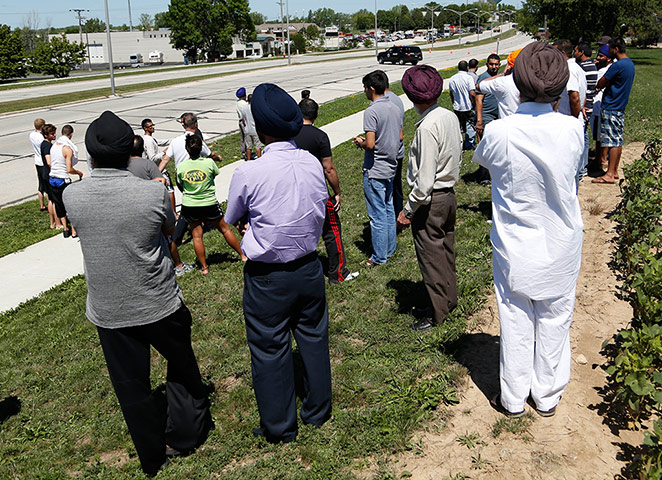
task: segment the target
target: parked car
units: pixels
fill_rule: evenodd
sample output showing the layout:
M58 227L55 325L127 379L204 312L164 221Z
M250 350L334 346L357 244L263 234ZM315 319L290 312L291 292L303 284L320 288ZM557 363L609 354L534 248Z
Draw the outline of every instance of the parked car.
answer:
M423 60L423 56L420 48L416 46L394 46L378 54L377 60L381 64L388 62L395 64L396 63L402 65L406 63L410 63L414 65Z

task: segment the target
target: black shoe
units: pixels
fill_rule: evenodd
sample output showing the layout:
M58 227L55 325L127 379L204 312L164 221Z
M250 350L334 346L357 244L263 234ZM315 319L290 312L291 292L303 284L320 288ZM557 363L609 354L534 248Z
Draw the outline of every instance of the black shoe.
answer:
M428 319L432 318L433 314L433 310L431 306L427 306L425 307L414 307L411 312L412 315L418 320L427 318Z
M168 446L166 446L166 450L165 451L166 457L170 458L177 457L184 457L190 455L192 452L192 450L179 450L175 448Z
M263 429L259 427L254 428L252 432L254 437L257 438L262 437L268 442L273 444L284 443L290 443L296 439L296 434L293 436L285 438L279 438L267 437Z
M68 238L71 237L71 230L63 230L63 236L64 238Z
M435 325L432 321L432 319L430 318L423 318L410 325L410 329L411 328L416 331L420 331L423 332L431 330Z

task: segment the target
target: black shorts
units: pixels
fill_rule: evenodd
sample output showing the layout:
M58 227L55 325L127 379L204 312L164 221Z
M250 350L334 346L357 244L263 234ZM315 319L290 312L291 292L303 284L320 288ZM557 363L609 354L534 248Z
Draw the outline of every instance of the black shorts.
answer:
M47 167L35 165L37 171L38 183L38 192L49 194L48 173L44 179L44 170L49 170L49 168Z
M223 212L219 204L217 203L207 206L198 206L194 207L182 205L180 215L190 224L198 224L204 222L211 222L223 218Z
M64 189L67 187L68 183L66 183L60 187L55 187L49 184L49 194L54 205L57 217L61 218L66 217L66 211L62 196Z

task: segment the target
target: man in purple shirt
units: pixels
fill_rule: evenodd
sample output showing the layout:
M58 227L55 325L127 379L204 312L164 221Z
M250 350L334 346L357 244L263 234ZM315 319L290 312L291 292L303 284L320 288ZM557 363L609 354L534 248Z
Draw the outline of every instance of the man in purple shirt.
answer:
M260 427L253 432L272 443L293 441L297 433L297 422L294 369L291 345L291 332L295 337L304 365L305 389L300 414L304 424L321 425L331 416L331 377L328 342L328 311L325 294L325 281L316 250L322 230L328 193L323 168L317 158L291 141L302 129L302 113L294 100L275 84L261 84L254 90L251 106L259 139L265 146L262 157L237 167L231 181L225 219L244 234L241 244L242 250L248 258L244 270L244 289L243 302L248 344L251 354L253 384L260 416Z

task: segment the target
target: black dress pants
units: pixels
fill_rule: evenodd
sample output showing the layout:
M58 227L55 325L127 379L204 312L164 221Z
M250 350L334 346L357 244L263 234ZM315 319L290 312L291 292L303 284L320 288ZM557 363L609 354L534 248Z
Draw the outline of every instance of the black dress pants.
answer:
M350 273L349 269L346 266L346 259L341 234L341 226L339 216L335 209L335 205L331 196L326 202L326 213L322 232L322 236L328 257L328 278L331 283L338 283L343 281Z
M271 442L292 441L297 435L297 421L294 368L291 333L295 338L304 366L304 395L300 411L301 419L305 424L321 425L331 416L331 377L328 338L328 311L325 294L325 282L320 262L315 252L300 259L284 264L270 264L248 261L244 269L244 279L245 283L243 300L248 344L250 349L254 390L260 416L260 425L267 440Z
M403 194L402 175L402 171L403 163L404 158L398 158L397 160L396 173L394 178L393 187L393 203L396 220L401 211L403 210L403 203L404 199Z
M180 451L193 450L206 440L208 432L213 428L206 388L202 382L196 359L191 344L191 316L187 307L182 304L181 308L162 320L146 325L114 329L97 327L111 380L144 472L149 475L155 475L166 460L166 444ZM168 361L166 390L167 402L167 413L151 391L150 376L150 344Z
M435 324L439 324L445 320L458 303L454 243L454 230L456 218L456 198L452 189L444 189L440 191L433 191L430 204L420 206L413 215L411 226L419 266L427 292L433 308L433 320Z

